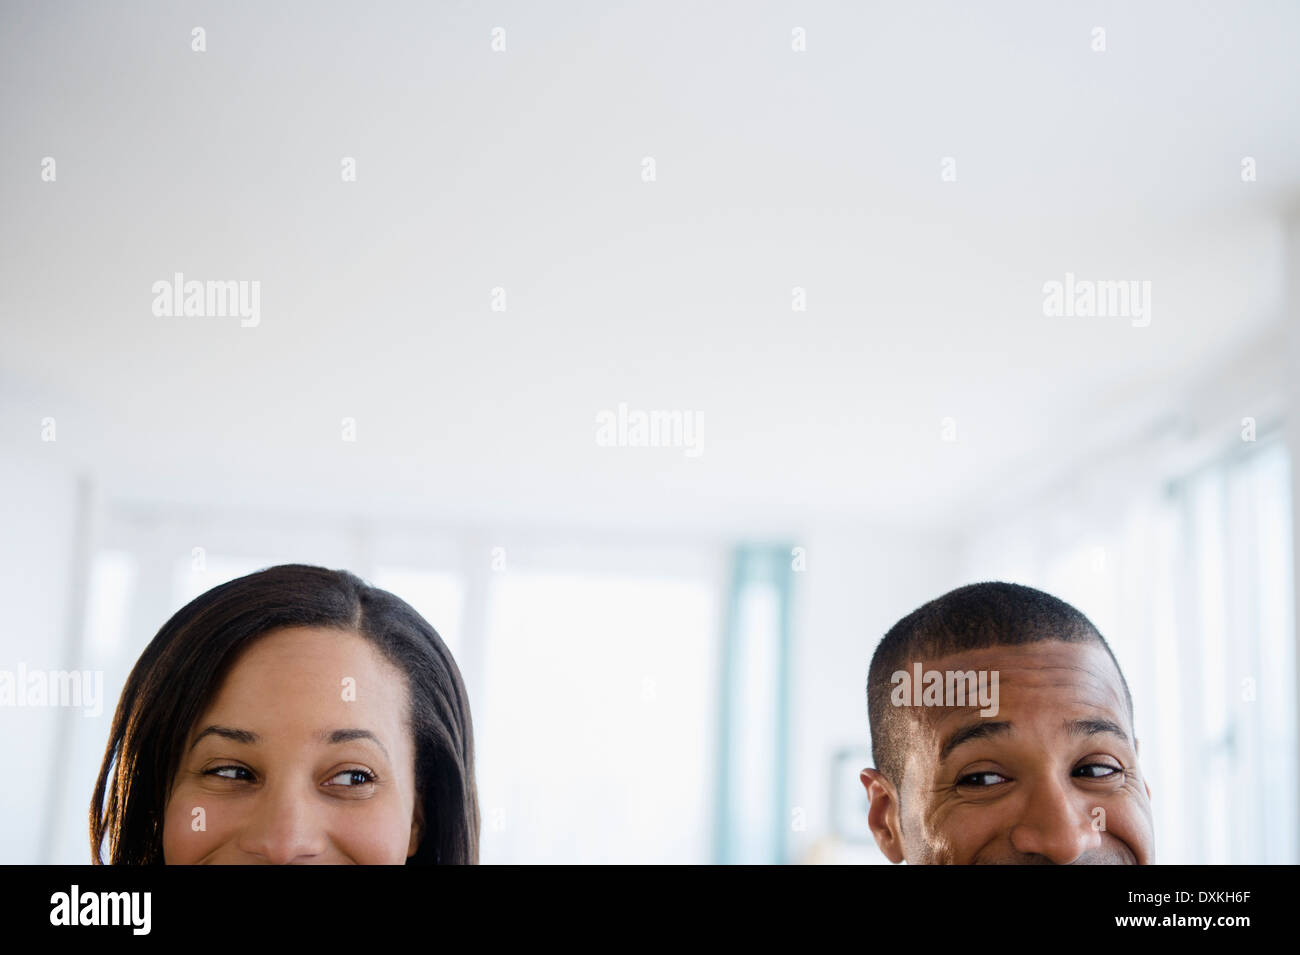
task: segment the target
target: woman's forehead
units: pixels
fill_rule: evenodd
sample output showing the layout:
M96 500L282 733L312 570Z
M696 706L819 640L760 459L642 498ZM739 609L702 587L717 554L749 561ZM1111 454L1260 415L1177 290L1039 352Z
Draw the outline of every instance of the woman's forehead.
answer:
M288 627L274 630L260 636L241 652L231 668L231 674L249 675L277 668L306 675L330 675L343 669L354 669L370 674L381 671L386 678L394 668L370 641L353 631L319 627Z
M335 722L349 716L363 716L383 721L400 713L406 698L400 672L364 637L345 631L306 627L277 630L260 638L239 656L218 689L202 724L216 717L231 718L254 715L277 722L317 722L322 718Z

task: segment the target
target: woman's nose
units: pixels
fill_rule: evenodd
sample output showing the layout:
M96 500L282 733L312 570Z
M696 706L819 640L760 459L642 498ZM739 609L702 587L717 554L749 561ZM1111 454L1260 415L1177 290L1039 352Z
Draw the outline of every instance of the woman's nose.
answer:
M256 857L265 864L286 864L311 861L325 852L326 834L317 807L313 805L312 792L285 782L273 785L268 784L256 798L256 804L246 817L238 842L240 849L245 853Z

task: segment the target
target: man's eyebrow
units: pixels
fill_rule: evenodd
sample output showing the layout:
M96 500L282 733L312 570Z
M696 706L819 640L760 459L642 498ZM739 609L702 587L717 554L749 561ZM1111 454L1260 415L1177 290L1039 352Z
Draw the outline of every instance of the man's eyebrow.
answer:
M973 740L1011 732L1012 728L1011 723L1004 721L998 721L992 722L982 721L967 725L953 732L946 740L941 747L938 758L939 762L943 761L956 747Z
M1090 736L1103 733L1115 735L1127 744L1130 742L1128 736L1120 726L1114 722L1106 719L1079 719L1071 721L1067 720L1065 725L1070 734L1074 736Z
M1004 721L974 723L958 729L947 738L941 747L938 758L941 763L953 750L964 743L974 740L1007 733L1013 729L1011 723ZM1127 744L1130 742L1128 736L1118 724L1108 719L1078 719L1065 721L1063 725L1071 736L1091 736L1101 734L1108 734L1116 736Z
M387 749L375 734L369 730L358 728L348 728L329 731L322 730L313 735L316 740L333 745L360 739L369 739L376 743L390 759ZM215 735L241 744L255 744L261 742L261 737L255 732L213 724L207 727L197 735L190 748L192 750L200 740L209 735Z

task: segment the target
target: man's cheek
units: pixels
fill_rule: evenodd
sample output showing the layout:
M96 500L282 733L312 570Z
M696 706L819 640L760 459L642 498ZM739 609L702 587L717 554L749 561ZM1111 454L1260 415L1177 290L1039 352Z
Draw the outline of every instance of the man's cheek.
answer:
M925 864L967 864L974 856L979 847L987 841L988 833L996 828L996 822L989 818L989 810L967 810L946 814L941 818L931 820L930 825L921 831L917 853L918 857L923 856Z
M1119 842L1135 856L1137 864L1150 864L1153 860L1153 821L1148 800L1126 789L1107 798L1095 800L1089 809L1090 825L1102 834L1102 844Z
M971 813L962 826L952 835L951 846L952 863L967 865L975 862L981 850L1001 842L1009 842L1009 831L1011 827L999 813L992 809L986 809Z

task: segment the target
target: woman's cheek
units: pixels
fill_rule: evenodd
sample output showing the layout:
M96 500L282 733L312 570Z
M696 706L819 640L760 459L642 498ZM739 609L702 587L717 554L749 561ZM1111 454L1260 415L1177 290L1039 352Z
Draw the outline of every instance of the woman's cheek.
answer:
M405 864L410 835L409 825L399 831L390 814L377 812L364 818L357 816L336 820L334 830L344 854L357 864L368 865Z
M374 865L406 863L410 837L410 824L402 812L395 812L387 802L376 802L359 813L354 806L340 807L317 821L325 828L330 846L329 861ZM187 792L183 787L174 793L164 814L163 851L165 864L195 864L237 836L241 823L235 815L239 808L228 804L207 805L199 792Z
M193 864L206 855L215 844L216 836L212 829L207 807L191 794L187 795L184 791L178 791L170 801L164 816L163 848L165 864Z

